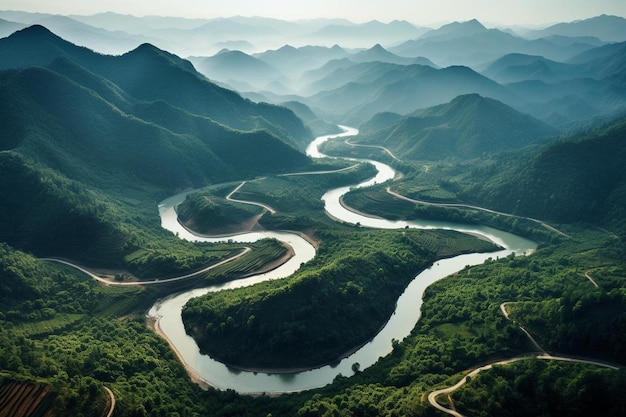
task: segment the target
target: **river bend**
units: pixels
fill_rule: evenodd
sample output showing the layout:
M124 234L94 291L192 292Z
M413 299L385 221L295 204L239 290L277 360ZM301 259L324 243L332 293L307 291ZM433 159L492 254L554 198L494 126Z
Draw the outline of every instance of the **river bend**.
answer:
M426 288L433 283L470 265L482 264L486 259L506 256L512 252L523 254L536 250L536 243L512 234L488 227L432 221L392 221L362 215L349 211L340 204L340 198L353 187L341 187L329 191L322 197L327 214L336 220L372 228L397 229L406 227L425 229L445 229L481 235L491 240L505 249L497 252L468 254L438 261L428 269L417 275L397 301L396 310L381 331L369 342L348 357L336 364L301 372L272 374L242 371L230 368L206 355L201 354L194 340L185 333L181 315L182 308L189 299L211 292L251 285L263 281L287 277L295 272L302 263L312 259L316 255L313 246L298 234L287 232L256 232L216 238L200 237L188 231L178 222L175 209L191 191L164 200L159 206L162 226L185 240L215 242L229 240L241 242L251 242L264 238L274 238L290 245L294 250L295 256L275 270L240 280L177 294L158 301L147 314L156 320L158 326L189 370L207 383L219 389L232 389L241 393L268 393L291 392L315 388L330 384L337 375L352 376L352 364L359 362L361 370L367 368L392 351L392 340L403 340L416 325L421 313L422 296ZM373 178L356 186L363 187L393 179L397 173L390 166L374 161L368 161L376 166L378 174ZM341 126L345 133L319 137L312 142L306 153L312 157L326 157L318 151L319 145L330 138L356 135L359 130Z

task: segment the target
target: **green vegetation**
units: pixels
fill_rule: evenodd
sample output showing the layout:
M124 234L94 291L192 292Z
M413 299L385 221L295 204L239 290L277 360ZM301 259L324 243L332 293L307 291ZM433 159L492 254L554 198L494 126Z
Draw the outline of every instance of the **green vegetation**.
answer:
M227 200L214 195L202 193L195 193L186 197L186 199L177 209L178 218L187 228L203 234L214 235L226 234L249 229L255 225L256 219L264 210L259 206L228 202Z
M623 162L626 155L626 147L623 138L626 133L626 119L620 119L615 122L569 138L526 155L519 156L510 161L503 161L494 165L493 172L475 176L478 181L461 190L461 198L471 201L482 201L497 209L565 223L584 222L616 228L623 233L625 229L623 222L624 217L626 172ZM524 170L514 170L513 166L523 166Z
M183 320L186 328L208 354L234 366L248 368L305 368L333 362L355 347L365 343L376 334L392 314L397 299L415 275L438 258L469 252L495 250L492 244L461 234L442 231L417 231L413 230L387 231L356 230L352 231L318 231L318 237L322 241L317 257L294 275L277 283L269 282L246 288L209 294L189 301L183 311Z
M479 416L518 416L557 415L577 416L600 415L623 415L626 411L626 403L623 398L623 389L626 385L626 372L585 365L566 363L554 361L527 360L506 366L499 366L487 372L482 372L467 385L451 395L457 409L464 414Z
M582 229L569 229L572 239L539 250L530 257L509 257L466 269L429 287L426 292L420 321L410 336L396 343L392 354L382 359L375 365L350 378L339 378L333 385L314 394L299 411L301 416L362 415L365 409L371 415L439 415L427 404L426 395L437 388L450 386L456 383L469 369L493 360L504 359L536 351L525 334L501 313L499 305L508 301L507 309L513 312L530 302L557 300L565 293L578 294L574 298L589 300L588 294L622 293L626 287L624 276L616 266L623 264L623 256L610 250L616 243L607 233ZM624 407L620 392L625 388L624 369L617 371L595 367L523 361L513 365L484 371L451 396L458 412L470 415L501 415L536 416L539 411L547 415L559 415L573 404L580 410L590 410L592 406L602 410L616 410L619 415ZM584 319L570 317L562 323L571 331L568 337L586 337ZM589 307L609 323L619 319L611 310L602 308L602 300ZM598 275L600 288L596 289L583 275L587 269L607 272ZM542 347L551 352L562 353L558 348L541 338ZM602 350L586 351L579 350L575 354L587 354L594 358L602 355ZM624 367L624 356L613 355L611 359ZM544 329L556 337L561 331L548 325ZM535 310L530 314L536 319L541 319L542 311ZM562 408L547 407L558 403ZM605 392L595 390L606 386ZM532 403L522 407L521 402Z
M557 131L549 126L527 115L521 113L496 100L482 97L477 94L457 96L449 103L417 111L405 117L392 117L386 112L364 124L361 134L352 142L362 144L373 144L388 147L394 154L401 155L403 160L435 160L453 157L463 159L475 158L482 155L495 153L505 150L519 149L531 143L556 135Z
M486 223L536 237L544 242L533 256L491 260L438 282L426 291L421 321L407 338L393 342L393 352L365 370L355 363L352 376L340 376L325 388L275 397L252 397L200 388L192 382L169 345L146 326L145 311L160 297L195 287L234 279L274 266L288 251L277 240L251 243L252 253L188 280L143 287L107 287L70 267L40 260L41 255L68 258L122 281L167 278L199 270L243 251L243 244L191 244L161 229L156 203L181 189L227 182L234 185L193 196L180 208L190 227L215 230L216 223L238 225L261 212L223 199L241 180L250 180L234 197L264 202L280 212L260 218L261 226L305 231L319 246L318 256L290 278L192 300L185 311L187 328L201 337L216 335L219 345L203 340L205 349L239 366L304 366L330 362L371 338L390 315L399 294L418 271L439 257L494 248L486 242L452 232L403 230L383 231L336 224L324 216L320 197L330 187L353 184L371 175L373 168L365 163L332 175L275 176L287 172L345 168L344 162L313 163L301 153L311 135L292 111L282 107L253 103L198 76L188 62L146 44L120 57L105 57L62 41L39 26L0 41L1 68L19 68L0 72L0 235L0 387L8 381L35 382L52 390L52 416L102 415L107 399L104 385L116 393L116 416L286 416L439 415L426 401L427 393L460 380L470 368L499 359L533 353L536 349L517 325L522 323L546 351L607 360L623 367L618 371L529 360L483 372L452 396L459 411L470 414L500 415L623 414L626 281L625 256L624 120L548 145L486 157L475 139L503 130L492 115L501 114L506 123L528 122L509 113L469 114L492 102L465 96L467 109L448 119L455 129L438 125L427 133L452 141L451 130L465 134L473 160L390 160L405 176L393 189L408 197L443 202L465 202L557 222L567 236L557 235L534 223L468 209L420 206L390 197L383 188L355 192L345 200L365 210L401 218L420 217ZM429 120L450 116L445 105L422 115ZM401 118L386 114L370 126L399 123ZM385 155L380 149L360 147L354 152ZM506 320L499 307L504 302L513 320ZM438 72L469 71L455 68Z
M343 200L347 205L360 211L393 219L404 219L408 220L425 219L444 221L465 224L481 224L490 226L516 234L529 237L540 242L556 242L564 236L537 221L517 216L509 216L472 208L417 203L395 197L386 190L387 186L383 185L364 189L356 189L347 194ZM438 190L419 193L421 198L433 197ZM437 197L423 201L437 201ZM445 193L439 192L439 196Z

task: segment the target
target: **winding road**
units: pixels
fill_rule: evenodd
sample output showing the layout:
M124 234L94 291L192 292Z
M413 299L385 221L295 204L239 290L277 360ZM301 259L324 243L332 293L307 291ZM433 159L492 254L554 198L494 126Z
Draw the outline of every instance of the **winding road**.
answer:
M253 201L244 200L240 200L232 198L232 196L240 190L247 182L248 181L243 181L234 189L226 196L226 199L230 201L239 203L259 206L267 210L272 214L274 214L277 212L273 208L265 204Z
M365 147L379 149L383 150L386 153L395 160L400 161L402 161L394 155L389 149L383 146L377 145L356 144L349 141L351 140L347 139L344 142L348 145L356 147Z
M106 413L106 417L110 417L112 416L115 409L116 401L115 395L114 394L109 388L105 386L104 389L108 394L109 395L110 403L109 409L107 415Z
M431 202L409 198L391 190L391 186L386 188L387 193L397 198L417 204L444 207L452 207L465 208L477 210L499 215L527 220L537 223L545 228L563 236L570 238L571 236L540 220L528 217L520 216L509 213L502 212L478 206L459 203L439 203Z
M78 265L68 261L56 258L42 258L44 261L60 263L74 268L88 275L92 278L107 285L116 286L141 286L162 284L166 284L183 280L195 277L220 266L238 259L251 251L251 248L245 247L243 251L238 254L195 272L167 279L156 279L144 281L123 282L119 282L103 278L84 268Z
M428 394L428 400L431 405L444 413L457 417L463 417L463 415L453 408L448 408L437 402L437 397L443 395L447 395L448 404L453 407L453 403L450 394L458 389L481 372L492 368L498 365L507 365L521 360L525 360L534 358L544 360L553 360L585 364L617 370L621 368L616 366L598 361L562 356L555 356L548 353L542 348L527 330L520 325L517 326L525 333L531 342L540 353L528 356L518 357L496 361L472 370L465 375L459 382L450 387L439 389ZM510 318L505 306L515 302L505 302L500 305L500 309L504 316L509 320L515 321Z

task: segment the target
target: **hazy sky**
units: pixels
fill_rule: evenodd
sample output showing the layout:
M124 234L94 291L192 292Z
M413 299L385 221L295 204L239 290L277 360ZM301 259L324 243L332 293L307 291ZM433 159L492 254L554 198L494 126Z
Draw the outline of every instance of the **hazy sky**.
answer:
M355 22L363 22L375 19L386 22L396 19L409 21L419 25L468 20L475 17L484 23L514 25L519 24L538 25L580 19L605 14L612 14L626 17L626 0L105 0L99 1L77 0L0 0L0 10L18 10L44 13L85 15L108 11L139 16L154 15L212 18L238 15L272 17L290 20L320 17L343 17Z

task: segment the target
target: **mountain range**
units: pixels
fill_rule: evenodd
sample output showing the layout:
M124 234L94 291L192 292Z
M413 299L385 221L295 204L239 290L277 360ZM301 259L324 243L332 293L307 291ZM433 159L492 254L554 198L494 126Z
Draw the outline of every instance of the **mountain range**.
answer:
M361 24L356 24L344 19L309 19L295 22L270 18L237 16L225 18L202 19L149 16L139 17L108 12L86 16L73 15L69 16L13 11L0 11L0 36L7 36L13 31L37 24L43 25L67 40L102 53L119 55L132 49L142 43L149 43L182 56L210 56L227 46L223 43L244 42L248 45L248 52L259 52L284 46L284 39L290 39L295 46L317 45L330 46L339 43L347 47L359 47L370 46L380 42L390 45L415 37L429 29L417 27L405 21L396 21L385 23L374 21Z
M500 102L493 99L485 98L477 94L457 96L451 102L422 110L403 116L397 114L381 113L362 125L360 135L352 142L382 145L388 148L396 155L401 155L402 160L437 160L452 157L464 159L522 148L532 143L540 143L559 133L555 129L527 115L522 114Z
M604 225L620 232L622 237L626 235L623 209L626 205L626 170L623 162L626 157L626 119L622 117L615 121L599 127L578 133L530 152L524 152L503 160L483 178L473 178L474 185L463 194L466 201L477 201L503 211L563 223L590 222Z
M461 64L471 66L479 65L509 53L520 53L534 55L540 55L558 61L566 60L598 45L597 44L581 42L575 42L568 44L559 43L543 38L530 40L499 29L488 29L475 19L467 22L454 22L433 31L429 32L414 40L409 40L397 46L390 48L390 51L402 56L423 56L427 57L437 64L443 66Z
M117 167L119 175L170 190L210 182L237 172L253 174L259 169L287 169L307 162L301 151L311 139L311 134L291 110L284 107L253 103L234 92L217 86L195 71L191 63L146 43L122 56L100 55L65 41L40 26L32 26L0 41L0 54L4 57L1 67L14 69L1 72L2 90L6 105L2 107L3 150L16 150L29 157L45 162L69 177L91 178L93 183L106 182L111 166ZM111 183L118 183L120 178L110 178ZM88 172L75 172L89 166Z

